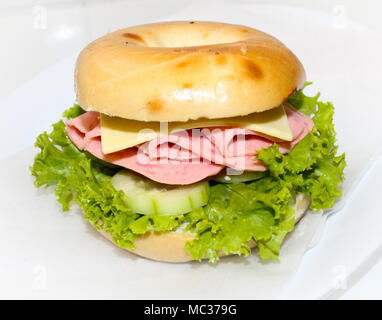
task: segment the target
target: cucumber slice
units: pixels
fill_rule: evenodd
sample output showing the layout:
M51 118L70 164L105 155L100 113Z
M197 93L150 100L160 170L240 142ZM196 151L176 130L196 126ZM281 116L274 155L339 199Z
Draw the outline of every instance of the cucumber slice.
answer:
M124 199L128 205L134 212L146 215L151 215L155 214L162 215L176 215L188 213L201 207L207 204L209 197L209 183L206 181L184 186L160 184L126 170L122 170L112 177L111 183L116 190L120 190L124 192Z
M257 172L259 171L254 172L246 171L241 174L237 175L228 175L223 172L224 173L219 175L213 180L222 183L238 183L251 181L260 179L267 175L267 172L261 171L263 172Z

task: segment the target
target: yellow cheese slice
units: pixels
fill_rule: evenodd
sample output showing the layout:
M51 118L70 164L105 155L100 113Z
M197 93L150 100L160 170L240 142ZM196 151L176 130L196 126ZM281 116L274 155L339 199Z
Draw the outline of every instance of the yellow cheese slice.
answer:
M154 139L162 135L188 129L208 127L239 127L254 131L286 141L291 141L293 137L285 111L282 105L278 107L264 112L249 114L251 115L227 118L215 119L201 119L184 122L146 122L113 117L101 114L101 136L103 153L107 154L137 145Z

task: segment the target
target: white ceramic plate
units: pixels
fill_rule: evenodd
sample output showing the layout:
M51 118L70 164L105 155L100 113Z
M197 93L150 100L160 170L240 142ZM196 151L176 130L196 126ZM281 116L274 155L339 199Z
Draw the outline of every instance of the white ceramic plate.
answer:
M337 208L346 207L329 219L322 241L305 256L296 275L295 271L304 249L310 242L309 238L295 255L290 253L282 263L287 268L271 263L260 265L254 256L249 259L229 258L215 266L195 263L183 265L160 264L138 258L112 246L101 238L81 217L78 209L64 216L50 191L34 190L27 168L32 160L31 147L36 135L47 129L74 100L72 86L75 55L70 56L46 70L2 101L0 107L4 115L0 133L2 137L12 136L4 140L0 153L3 158L21 150L26 149L1 162L0 199L4 209L0 231L0 242L8 244L0 248L0 297L99 298L274 298L288 297L313 298L336 296L344 291L379 258L382 238L379 231L382 221L377 209L382 167L375 152L382 141L380 121L382 114L377 99L380 89L378 84L382 68L380 61L382 46L377 34L348 21L345 26L331 17L318 12L284 6L211 4L187 6L173 15L161 19L217 20L249 25L264 30L280 39L297 54L307 69L308 79L314 81L311 92L319 88L324 100L329 99L336 105L336 125L341 150L345 150L349 164L346 172L345 195ZM375 166L372 175L363 180L351 197L351 190L373 162ZM309 214L310 227L320 225L321 220ZM297 234L288 242L299 240Z

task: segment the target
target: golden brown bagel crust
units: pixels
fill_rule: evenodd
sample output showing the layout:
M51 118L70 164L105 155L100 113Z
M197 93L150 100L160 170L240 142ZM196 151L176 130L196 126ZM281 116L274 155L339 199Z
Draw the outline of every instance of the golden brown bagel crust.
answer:
M149 231L143 236L138 237L135 241L135 250L130 252L152 260L158 261L175 263L186 262L193 260L185 248L186 242L194 239L195 235L190 233L175 232L159 233L153 231ZM296 197L295 210L295 223L298 223L304 215L310 204L310 197L300 194ZM114 243L111 235L103 230L98 230L103 236ZM257 245L251 240L249 244L252 249ZM222 258L225 255L221 254Z
M265 33L248 27L223 23L183 21L155 23L122 29L104 36L91 43L81 52L77 61L75 76L77 102L86 110L93 110L113 116L143 121L184 121L201 118L220 118L244 115L271 109L279 105L305 81L305 71L299 60L288 48L275 38Z

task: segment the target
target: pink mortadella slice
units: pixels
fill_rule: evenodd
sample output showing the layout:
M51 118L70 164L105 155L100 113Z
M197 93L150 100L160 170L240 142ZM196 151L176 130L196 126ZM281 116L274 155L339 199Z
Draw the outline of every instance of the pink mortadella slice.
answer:
M67 122L66 130L69 137L79 149L88 151L96 157L108 162L134 171L160 183L185 185L197 182L217 174L226 166L236 170L249 171L264 171L268 168L260 161L254 161L257 151L277 143L281 153L287 153L312 130L314 124L311 118L286 105L285 109L293 136L293 141L281 141L241 128L207 128L195 129L173 133L147 142L137 146L105 155L102 151L99 113L92 111L87 112Z
M157 159L150 159L144 152L140 152L139 148L133 147L106 155L102 152L101 137L99 114L91 111L84 114L67 122L66 130L69 137L72 141L79 149L87 151L96 157L105 161L134 171L160 183L183 185L191 184L202 180L210 176L218 174L223 168L223 166L212 163L203 159L197 159L198 161L185 162L174 159L162 159L158 161Z

